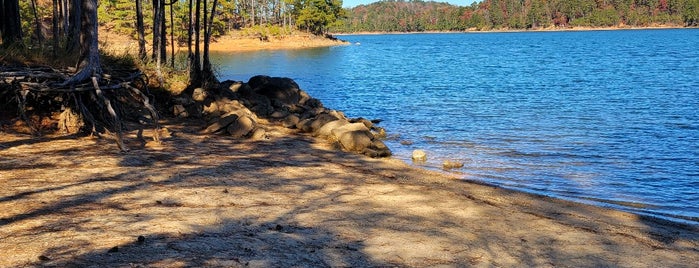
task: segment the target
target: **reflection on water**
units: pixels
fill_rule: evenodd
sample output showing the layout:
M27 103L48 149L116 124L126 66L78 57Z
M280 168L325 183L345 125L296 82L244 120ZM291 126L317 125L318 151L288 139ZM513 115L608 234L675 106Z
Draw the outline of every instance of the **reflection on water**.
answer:
M661 216L694 220L699 218L699 104L699 30L677 30L523 33L487 33L342 36L355 45L317 49L212 55L222 78L246 81L253 75L262 74L292 77L304 89L330 107L344 111L351 117L383 118L382 126L400 137L386 141L397 157L409 161L413 149L423 149L429 152L427 167L438 168L445 159L465 162L463 172L473 179L516 189Z

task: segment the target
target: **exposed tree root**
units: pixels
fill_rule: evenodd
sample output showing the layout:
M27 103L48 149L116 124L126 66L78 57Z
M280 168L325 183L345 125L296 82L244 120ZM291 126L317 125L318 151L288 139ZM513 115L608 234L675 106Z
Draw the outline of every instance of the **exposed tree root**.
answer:
M29 119L29 113L39 113L62 112L58 122L59 131L74 133L81 130L99 135L108 131L115 134L117 144L120 150L128 151L123 141L122 131L124 128L123 119L133 119L142 123L150 121L154 129L153 139L159 142L159 118L154 106L150 102L150 98L142 91L147 83L147 77L138 70L116 71L110 75L93 76L83 82L72 79L68 70L58 70L46 67L24 67L18 68L0 67L0 101L16 104L20 118L26 122L34 136L41 134Z

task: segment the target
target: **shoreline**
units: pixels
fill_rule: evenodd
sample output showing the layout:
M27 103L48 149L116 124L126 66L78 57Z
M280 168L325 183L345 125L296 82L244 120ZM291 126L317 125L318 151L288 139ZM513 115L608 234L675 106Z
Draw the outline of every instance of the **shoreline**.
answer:
M494 181L493 182L469 178L469 174L459 169L445 169L437 163L432 165L416 164L408 157L398 157L394 155L391 157L401 161L412 167L434 172L443 173L449 176L457 176L461 180L470 183L499 188L506 190L524 193L538 197L549 198L585 205L597 207L604 209L610 209L645 217L653 218L659 221L685 226L692 228L699 228L699 218L665 213L655 212L657 213L643 211L642 208L646 207L646 204L636 203L635 206L618 204L610 200L580 197L572 197L558 196L541 191L532 190L524 188L508 187L502 185Z
M457 266L652 266L658 263L676 267L687 267L699 261L699 228L631 213L459 179L455 176L412 166L396 158L375 159L339 151L326 141L263 121L270 137L263 141L240 140L218 135L202 135L197 132L206 122L169 119L162 124L172 134L160 144L138 142L136 129L125 133L132 152L117 154L112 139L81 138L58 136L35 138L8 133L0 134L0 183L6 186L0 190L0 250L6 254L0 266L48 265L53 266L127 265L240 267L245 266L396 266L419 267L440 265ZM153 134L144 129L146 139Z
M533 32L565 32L588 31L607 31L630 30L652 30L675 29L699 29L699 27L688 27L672 25L667 25L665 26L632 27L558 27L554 27L539 29L508 29L486 30L481 31L477 30L451 31L433 31L411 32L368 32L346 33L332 33L333 36L362 35L379 35L402 34L441 34L474 33L510 33Z
M267 41L263 41L258 38L240 35L240 33L232 33L228 35L222 36L212 41L209 48L211 52L227 52L232 53L271 50L287 50L317 48L347 45L351 43L339 39L335 40L302 32L298 32L291 35L280 37L271 37ZM100 49L113 53L118 53L131 54L138 50L137 40L134 40L129 37L106 31L100 31L100 40L106 45ZM187 52L187 46L179 46L175 48L176 52ZM167 48L168 56L172 48L168 46Z

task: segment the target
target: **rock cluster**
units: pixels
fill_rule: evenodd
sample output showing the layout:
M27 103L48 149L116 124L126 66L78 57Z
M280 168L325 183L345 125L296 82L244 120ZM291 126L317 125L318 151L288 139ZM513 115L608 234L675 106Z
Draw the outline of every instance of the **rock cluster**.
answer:
M260 123L260 118L276 123L285 127L290 128L335 142L344 150L363 154L373 157L385 157L391 155L391 151L380 139L385 137L385 132L382 128L375 126L373 122L364 118L353 119L347 118L342 112L326 108L318 99L313 98L299 87L296 82L288 78L263 76L251 77L248 82L226 81L222 82L218 92L208 92L202 89L195 89L190 99L181 100L179 105L175 105L173 110L177 116L201 116L209 120L208 127L202 131L208 133L226 133L238 138L264 139L266 135L264 128Z

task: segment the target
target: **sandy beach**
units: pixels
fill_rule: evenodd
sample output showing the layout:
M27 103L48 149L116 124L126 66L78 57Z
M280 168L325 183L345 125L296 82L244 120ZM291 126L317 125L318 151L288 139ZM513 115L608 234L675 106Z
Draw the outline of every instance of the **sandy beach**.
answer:
M0 266L155 267L385 267L523 267L690 267L699 262L699 234L696 227L684 226L622 212L537 196L461 181L447 174L418 169L395 159L375 159L339 151L327 142L263 121L270 139L259 141L237 140L224 136L195 134L204 126L195 121L163 121L171 136L159 144L138 139L135 131L129 132L127 142L130 152L120 154L112 138L51 136L40 138L0 132Z
M244 52L264 50L295 49L299 49L345 45L350 44L341 40L335 40L301 32L295 32L294 34L283 37L271 37L264 41L255 37L245 36L238 32L233 32L231 34L214 39L210 46L210 51L215 52ZM104 30L100 32L100 40L102 40L102 45L101 49L118 55L123 54L132 54L138 52L138 42L131 37ZM187 46L174 48L176 52L187 52ZM151 49L149 43L146 44L147 49ZM168 45L168 56L171 50Z

